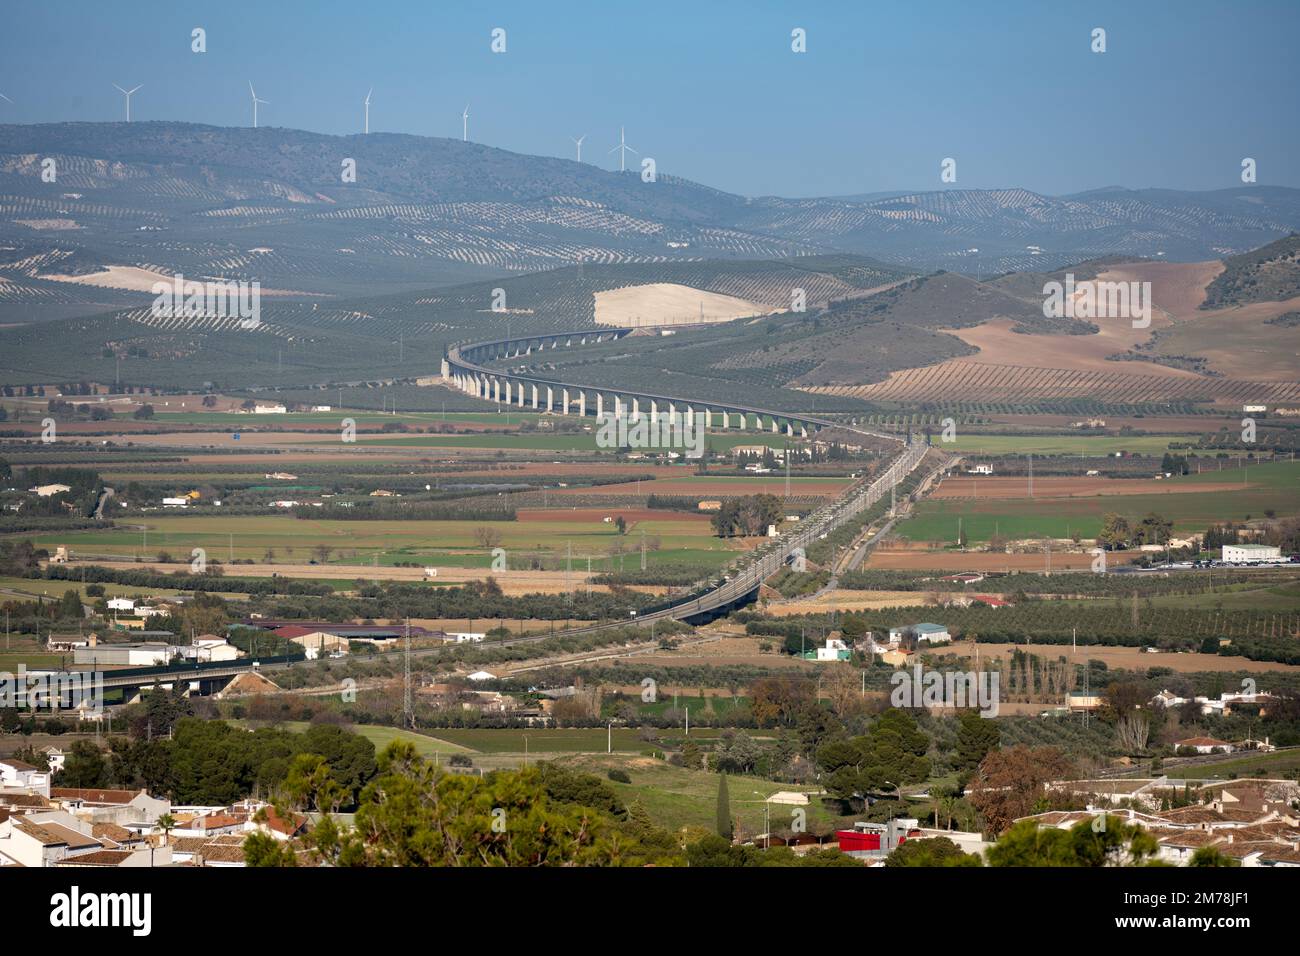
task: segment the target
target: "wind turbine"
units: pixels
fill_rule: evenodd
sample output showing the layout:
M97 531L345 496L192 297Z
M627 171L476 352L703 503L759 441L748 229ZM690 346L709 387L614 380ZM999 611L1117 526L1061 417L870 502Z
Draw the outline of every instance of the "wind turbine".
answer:
M137 86L131 90L127 90L115 84L113 84L115 88L124 94L126 102L126 122L130 123L130 98L132 94L142 88L142 84Z
M0 98L9 103L12 104L14 101L4 94L0 92Z
M369 109L373 87L368 92L364 101L365 111L365 133L368 134L369 130Z
M611 149L609 152L620 151L620 172L625 172L625 157L627 152L637 153L637 151L626 145L625 141L624 128L620 126L620 143Z
M582 144L587 134L584 134L577 138L571 138L576 145L577 149L577 162L581 163L581 158Z
M467 141L467 127L469 112L469 105L467 104L462 114L463 124L463 141Z
M261 100L257 97L251 80L249 86L253 104L253 128L258 128L258 112L257 108L260 103L268 105L269 101Z

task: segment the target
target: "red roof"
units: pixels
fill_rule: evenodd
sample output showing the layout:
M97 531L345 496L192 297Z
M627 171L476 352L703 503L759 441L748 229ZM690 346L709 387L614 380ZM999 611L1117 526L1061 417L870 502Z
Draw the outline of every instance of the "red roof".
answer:
M316 633L314 630L297 625L287 625L274 629L271 633L277 636L287 639L291 639L304 636L309 634Z
M52 787L50 793L51 798L57 800L79 800L84 802L117 805L126 804L145 791L140 790L70 788Z

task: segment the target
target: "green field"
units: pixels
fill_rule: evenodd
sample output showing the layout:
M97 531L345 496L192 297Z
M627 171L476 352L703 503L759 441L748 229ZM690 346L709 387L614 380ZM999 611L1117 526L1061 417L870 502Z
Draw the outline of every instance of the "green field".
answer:
M509 552L564 554L571 543L574 559L608 561L606 555L615 544L637 555L641 532L659 539L661 551L648 551L647 563L686 564L726 562L736 547L734 543L715 538L707 521L685 520L667 511L662 518L630 523L628 535L619 535L615 526L597 519L568 521L446 521L393 519L365 521L299 519L280 515L254 516L151 516L138 519L148 532L124 528L43 533L32 536L37 545L52 550L62 544L76 553L152 557L164 549L175 559L188 561L193 548L204 548L210 560L252 559L261 562L268 550L274 550L277 563L307 563L319 545L334 549L328 563L360 572L366 565L428 560L451 567L486 567L490 561L490 550L479 544L475 533L486 525L501 535L499 545ZM228 575L238 576L238 567L227 566Z
M61 655L36 652L29 653L17 652L10 653L0 649L0 671L7 672L14 672L21 663L26 669L38 669L59 668L63 666L64 660Z
M369 740L374 744L377 753L383 750L391 741L400 740L413 744L420 756L429 757L460 752L465 752L468 748L423 734L381 725L361 725L350 725L352 731ZM306 721L291 721L278 724L286 730L298 733L305 732L311 725ZM231 720L230 723L241 726L250 726L250 721Z
M1059 498L977 499L929 499L918 503L913 516L899 525L899 535L912 540L956 541L959 520L968 541L986 541L995 534L1008 538L1054 537L1066 538L1077 532L1083 539L1096 538L1106 513L1115 512L1134 520L1152 511L1173 521L1176 533L1201 532L1214 523L1264 517L1270 510L1279 516L1300 514L1300 462L1284 461L1185 476L1169 480L1169 493ZM1174 493L1173 487L1243 480L1245 484L1232 490Z
M967 455L1010 455L1023 454L1046 455L1110 455L1122 451L1136 454L1161 456L1169 449L1170 441L1187 442L1187 435L1098 436L1090 435L991 435L964 433L959 431L954 442L948 444L935 439L934 445L942 450L960 452Z
M676 767L658 759L621 757L616 754L559 758L558 762L571 768L599 775L628 804L639 802L657 824L676 831L684 827L697 827L712 830L716 822L716 805L719 774ZM808 789L746 776L727 776L731 811L749 833L764 831L765 798L778 791L798 791ZM802 807L810 830L828 829L840 822L840 818L825 809L814 796L807 806ZM794 807L770 803L767 820L774 834L791 828ZM630 785L607 780L608 769L624 769L633 781Z
M1254 776L1289 777L1300 768L1300 750L1287 750L1278 752L1245 756L1228 760L1171 769L1160 771L1171 778L1182 779L1198 779L1212 776L1220 778Z
M605 753L607 746L607 730L602 728L564 729L547 728L527 729L508 729L454 728L431 730L438 740L448 742L462 749L489 754ZM653 745L639 738L637 731L626 728L615 728L612 733L612 744L615 751L636 753L651 749Z

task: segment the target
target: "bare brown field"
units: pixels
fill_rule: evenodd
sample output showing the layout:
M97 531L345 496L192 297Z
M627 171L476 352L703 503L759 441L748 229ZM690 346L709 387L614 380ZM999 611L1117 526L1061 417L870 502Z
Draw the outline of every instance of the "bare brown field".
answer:
M710 515L703 513L696 514L658 509L615 508L608 509L574 508L570 509L521 509L516 512L516 519L522 523L603 522L604 518L621 516L630 526L640 522L660 521L709 523Z
M1063 498L1237 491L1241 488L1240 483L1225 482L1208 484L1200 483L1193 484L1167 480L1054 477L1036 477L1033 482L1033 498ZM1022 499L1028 497L1028 479L1024 477L954 477L944 480L930 496L937 499L950 498Z
M876 569L967 571L1041 571L1047 566L1047 554L1006 554L998 552L959 552L942 550L879 548L872 552L865 563L866 568ZM1053 552L1050 556L1051 570L1075 570L1090 569L1094 557L1087 553ZM1128 563L1142 555L1119 552L1107 557L1110 564Z
M1241 671L1255 673L1300 670L1300 666L1261 661L1254 661L1239 657L1226 658L1221 656L1196 653L1147 653L1136 647L1092 646L1079 646L1072 656L1069 645L1016 645L1017 649L1053 659L1063 656L1081 662L1091 659L1104 661L1108 667L1143 671L1154 666L1167 667L1180 673L1205 672L1230 672ZM955 656L974 657L975 645L968 641L958 641L932 653L938 656ZM1010 645L979 642L978 652L981 659L1000 657L1009 653Z
M790 616L821 613L829 611L852 611L914 606L924 602L924 592L854 591L837 589L802 600L787 600L771 602L764 607L765 613L774 616Z
M1205 358L1212 368L1226 376L1276 380L1295 380L1300 351L1297 347L1298 337L1294 329L1268 324L1269 320L1287 312L1300 311L1300 296L1285 301L1253 303L1238 307L1200 312L1187 318L1159 339L1158 352L1168 355L1197 355Z
M134 266L108 265L102 271L81 275L44 274L38 277L45 280L99 287L151 293L154 285L161 282L170 286L173 281L173 276ZM315 298L327 298L332 297L322 293L313 293L291 290L260 288L260 294L270 296L309 296ZM206 281L202 283L206 287L211 283Z
M708 500L723 497L767 493L780 495L784 493L784 478L779 475L748 479L697 481L687 478L655 480L652 484L633 482L554 490L551 497L560 498L567 495L599 495L622 496L653 493L661 495L679 495ZM849 479L804 479L791 486L792 494L834 497L853 482Z
M636 659L638 663L661 666L716 666L749 664L767 667L807 670L816 666L811 663L788 655L775 653L763 653L758 650L759 639L750 637L742 638L736 637L690 647L684 650L638 655Z
M1106 363L1109 370L1074 369L1061 364L1062 353L1056 353L1054 366L1004 365L966 359L952 360L928 367L894 372L885 381L868 385L822 386L805 389L812 392L869 399L918 401L1015 402L1054 399L1092 399L1137 404L1208 397L1220 403L1256 402L1291 402L1300 400L1300 381L1252 381L1230 378L1208 378L1150 363ZM1140 371L1113 371L1127 367L1138 367Z
M672 283L650 283L608 290L595 293L595 322L600 325L635 327L669 326L725 322L737 319L769 314L775 310L768 306L737 297Z
M1194 316L1204 301L1208 284L1224 270L1224 264L1217 259L1203 262L1183 263L1155 261L1128 263L1114 266L1097 277L1103 281L1150 281L1152 285L1152 300L1154 307L1174 322Z
M1242 402L1290 402L1300 399L1296 370L1300 356L1293 331L1267 324L1267 320L1300 308L1300 297L1284 302L1257 303L1235 308L1200 312L1207 284L1223 270L1222 262L1178 263L1160 262L1124 263L1098 275L1099 282L1151 282L1152 320L1148 328L1134 329L1130 319L1095 318L1099 332L1088 336L1016 334L1010 320L991 321L972 328L944 330L980 350L977 357L946 361L933 366L897 371L881 382L863 385L816 387L808 390L878 400L1008 402L1078 398L1101 399L1115 403L1140 403L1208 398L1225 406ZM1113 361L1109 359L1149 342L1156 335L1158 354L1202 356L1219 376L1212 377L1152 362ZM1182 424L1186 430L1206 430L1201 423L1189 419ZM1136 427L1149 427L1149 420L1134 423Z

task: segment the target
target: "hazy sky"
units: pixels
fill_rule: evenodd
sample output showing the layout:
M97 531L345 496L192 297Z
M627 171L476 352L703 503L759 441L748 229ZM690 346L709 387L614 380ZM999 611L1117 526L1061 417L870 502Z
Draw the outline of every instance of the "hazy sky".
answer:
M259 123L331 133L360 132L366 89L372 86L371 130L460 137L462 108L469 102L471 140L523 153L574 156L570 137L586 133L583 159L615 169L617 157L608 153L625 124L628 143L666 172L743 194L801 196L940 188L940 162L954 157L959 188L1019 186L1057 195L1109 185L1203 189L1239 186L1242 157L1257 159L1259 183L1299 187L1300 2L1133 0L1109 3L882 0L576 2L452 3L433 0L285 0L198 2L179 0L62 0L52 3L7 3L0 15L0 94L0 123L122 119L124 99L111 85L144 86L133 98L132 117L251 126L250 78L263 100ZM807 53L791 52L791 29L807 30ZM192 28L206 29L207 53L191 53ZM490 32L506 29L507 53L491 53ZM1091 52L1091 32L1105 28L1107 52Z

